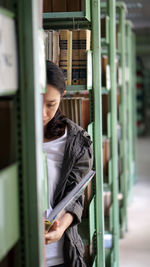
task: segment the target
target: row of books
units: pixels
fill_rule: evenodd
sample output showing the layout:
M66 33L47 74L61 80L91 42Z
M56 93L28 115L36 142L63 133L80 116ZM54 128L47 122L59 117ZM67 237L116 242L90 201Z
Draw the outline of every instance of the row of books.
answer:
M43 0L43 12L67 12L80 11L84 9L84 2L81 0Z
M89 102L89 98L81 97L65 97L67 98L63 98L60 104L60 108L63 114L83 128L86 129L87 129L88 125L90 122L90 117Z
M91 31L89 30L72 30L74 31L67 30L63 30L57 31L47 30L46 33L46 59L50 60L57 64L63 70L67 86L68 85L82 85L86 84L87 68L87 51L90 50L91 44Z
M87 66L87 52L91 47L91 30L72 30L74 31L66 30L55 31L53 30L46 30L46 59L53 61L56 64L61 67L64 73L67 85L82 85L86 84ZM110 67L107 55L102 55L101 59L102 71L102 86L109 90L111 86L110 85ZM121 73L119 71L119 67L116 61L117 67L117 73L120 73L117 77L118 81L118 84L120 84L121 77Z

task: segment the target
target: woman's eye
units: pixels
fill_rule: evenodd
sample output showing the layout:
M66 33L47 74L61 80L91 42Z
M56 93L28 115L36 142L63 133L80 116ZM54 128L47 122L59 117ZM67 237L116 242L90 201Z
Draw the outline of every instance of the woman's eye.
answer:
M47 104L47 108L50 108L55 106L55 104Z

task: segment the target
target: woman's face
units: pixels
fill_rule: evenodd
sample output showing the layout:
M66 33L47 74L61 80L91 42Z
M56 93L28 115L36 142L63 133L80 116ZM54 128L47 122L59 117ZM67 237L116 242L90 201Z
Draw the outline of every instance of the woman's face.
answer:
M47 91L43 96L43 126L45 127L51 120L54 116L59 106L60 102L61 96L58 90L54 87L50 85L47 85Z

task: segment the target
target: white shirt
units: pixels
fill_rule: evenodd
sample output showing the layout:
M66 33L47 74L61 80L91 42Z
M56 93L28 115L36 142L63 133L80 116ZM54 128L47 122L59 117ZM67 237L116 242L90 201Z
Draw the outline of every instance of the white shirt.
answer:
M62 163L64 155L65 146L67 138L67 128L66 126L65 133L62 137L61 137L55 140L49 142L43 143L43 150L46 152L47 156L48 175L48 179L49 199L49 204L50 202L49 210L47 210L47 214L48 213L52 210L53 202L53 197L58 183L59 183L61 167L62 167ZM51 244L46 245L46 253L47 267L62 264L64 263L63 250L64 238L63 236L60 240Z

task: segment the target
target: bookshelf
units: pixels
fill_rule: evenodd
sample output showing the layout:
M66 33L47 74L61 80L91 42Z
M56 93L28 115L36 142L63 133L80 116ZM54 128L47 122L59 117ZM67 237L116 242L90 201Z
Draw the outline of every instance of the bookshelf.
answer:
M117 170L118 166L117 139L117 89L116 70L117 72L116 65L116 57L117 53L116 48L116 1L107 1L107 3L101 3L101 12L106 19L106 36L109 35L108 41L104 43L102 39L102 48L103 46L102 54L107 55L110 67L110 91L107 95L108 101L107 99L108 104L107 127L107 136L110 141L110 158L108 166L108 179L104 176L105 182L104 187L104 191L107 196L109 195L109 208L108 212L105 216L105 235L110 234L112 239L112 243L109 247L105 246L105 262L106 266L119 266L119 249L118 240L119 236L118 231L118 225L119 221L118 216L118 175ZM103 110L106 105L102 95L103 99L102 104Z
M136 176L136 163L134 146L136 134L135 124L136 118L135 112L136 108L135 101L135 37L132 31L130 23L125 21L126 9L124 3L110 0L104 3L99 0L82 0L83 7L80 11L49 12L43 13L41 21L38 14L39 8L37 1L29 0L3 1L0 13L12 20L16 34L12 32L12 37L16 42L18 52L14 58L18 63L19 72L15 71L11 76L15 76L15 85L12 89L7 87L0 89L0 108L3 107L2 102L11 107L11 111L7 112L8 120L12 120L10 131L4 129L4 134L9 133L10 142L8 154L5 148L6 160L0 170L0 191L2 188L0 205L3 215L0 219L2 227L0 231L2 238L0 249L0 266L12 267L33 266L44 267L43 238L43 230L42 219L43 211L47 205L47 190L46 181L47 175L46 158L42 151L42 93L45 88L45 81L41 73L41 66L39 62L39 53L44 60L44 56L40 43L44 47L42 33L42 18L44 30L91 30L92 34L91 41L92 45L87 54L86 78L88 78L84 84L67 85L68 98L75 94L89 99L90 109L90 123L87 127L94 144L94 168L96 172L95 183L91 184L86 196L88 198L87 213L78 227L85 246L86 257L91 267L108 267L119 266L119 250L118 246L119 228L122 237L127 228L126 215L127 205L131 195L133 182ZM106 65L108 70L104 69L105 77L102 77L103 71L102 56L106 56L108 61ZM118 182L120 182L119 192L123 195L122 204L118 208ZM117 73L116 58L121 70L121 83L117 79ZM120 157L123 164L121 170L118 174L118 161ZM126 75L127 68L132 75ZM0 116L0 122L6 116ZM119 93L121 101L117 100Z
M4 74L7 74L7 80L4 81L1 75L0 104L1 108L5 105L5 109L0 113L7 114L0 118L1 124L8 118L10 129L3 127L3 143L5 143L5 138L9 134L10 143L8 152L5 147L6 160L0 171L1 195L1 210L2 212L0 222L2 226L0 234L1 236L0 259L0 266L10 266L14 267L23 266L44 266L43 237L43 227L41 219L43 214L43 209L44 203L43 196L44 174L43 176L42 129L42 97L40 93L42 92L41 81L39 78L41 73L39 67L39 48L38 44L39 32L38 9L37 2L33 1L8 1L1 2L0 14L9 18L9 28L7 23L5 33L3 37L4 45L0 49L0 53L6 52L5 55L13 55L5 62L9 63L7 68L11 66L11 70L7 71L3 61ZM1 22L1 32L4 31L5 24ZM11 33L7 32L11 29ZM31 17L34 16L34 21ZM27 14L23 11L26 10Z
M135 99L134 101L135 93L134 94L135 86L135 81L134 79L135 75L134 73L135 69L134 65L135 59L133 59L134 52L134 48L133 50L135 40L133 39L134 37L132 30L132 25L130 21L127 21L126 24L127 44L127 67L129 75L127 75L127 106L128 120L128 124L129 124L127 133L128 139L128 147L127 145L128 157L128 182L127 186L128 190L128 201L130 201L132 197L132 188L134 183L135 177L135 171L136 169L134 148L135 144L134 142L135 138L135 133L134 135L135 127L135 121L134 117L135 111Z
M127 13L126 6L121 3L117 5L117 11L119 18L119 30L118 35L119 44L118 44L120 52L119 66L121 70L121 81L119 89L120 89L120 97L121 97L119 109L119 122L122 128L122 132L121 139L118 145L119 147L119 158L121 165L121 169L119 175L119 192L122 196L122 198L121 202L119 206L119 217L120 231L120 235L122 238L124 234L127 229L127 197L128 193L127 184L127 137L126 133L127 129L127 100L126 91L127 91L126 87L125 74L124 76L126 69L126 52L125 48L126 36L126 11Z

